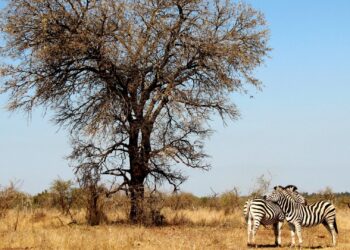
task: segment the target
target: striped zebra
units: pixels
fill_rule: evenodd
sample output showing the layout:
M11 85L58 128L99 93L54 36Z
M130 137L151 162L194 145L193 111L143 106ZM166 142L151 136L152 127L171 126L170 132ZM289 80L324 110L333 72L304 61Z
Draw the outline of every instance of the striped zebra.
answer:
M257 198L252 200L248 200L245 204L244 209L244 215L247 223L248 241L247 246L255 245L255 236L258 229L261 224L265 226L269 225L273 225L275 236L275 245L280 247L281 243L281 228L285 219L285 215L279 206L271 201L267 201L265 196L261 199ZM296 201L302 204L306 204L306 199L296 191L297 187L293 185L285 186L286 191L290 192L293 196Z
M300 248L302 244L301 227L303 226L308 227L317 225L322 223L330 233L332 237L332 242L334 247L336 244L336 234L338 233L336 221L336 214L334 205L328 201L320 201L313 204L309 205L302 204L296 201L294 193L280 186L275 187L273 192L266 197L267 201L272 201L277 203L285 214L291 231L291 245L294 246L295 244L295 231L297 233Z
M285 216L283 212L280 207L276 204L270 201L264 200L266 199L257 198L252 200L248 200L245 204L244 209L244 214L247 224L248 237L247 246L256 246L255 241L255 237L257 230L261 224L265 226L268 225L273 225L274 232L275 236L275 245L280 246L281 244L281 229Z

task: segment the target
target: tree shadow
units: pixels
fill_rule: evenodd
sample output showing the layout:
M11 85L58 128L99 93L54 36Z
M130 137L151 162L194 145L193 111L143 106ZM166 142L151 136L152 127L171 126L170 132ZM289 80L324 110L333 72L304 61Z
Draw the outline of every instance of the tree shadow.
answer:
M256 247L254 246L248 246L248 248L274 248L278 248L278 246L274 244L257 244Z
M317 246L305 247L302 248L307 249L317 249L330 248L327 246L323 247L325 246L319 246L321 245Z
M273 244L263 244L259 245L258 243L257 247L260 248L279 248L277 245Z
M278 246L274 244L258 244L257 243L256 248L283 248L281 249L286 248L290 248L290 245ZM324 249L329 248L328 246L324 246L318 245L320 246L303 246L302 249ZM255 246L248 246L248 248L255 248Z

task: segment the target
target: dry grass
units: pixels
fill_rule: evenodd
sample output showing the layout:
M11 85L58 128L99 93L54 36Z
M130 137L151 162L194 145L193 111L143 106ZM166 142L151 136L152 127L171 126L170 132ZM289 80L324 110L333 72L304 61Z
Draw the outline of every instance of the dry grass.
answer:
M76 212L75 216L78 223L69 225L70 218L61 215L57 210L39 210L31 212L24 212L10 211L8 215L0 220L0 249L132 249L246 249L246 227L240 211L230 213L207 209L174 211L167 209L162 211L166 218L167 225L163 227L153 227L133 226L125 223L125 213L119 211L109 215L110 224L93 227L85 225L84 212ZM331 241L327 231L321 226L303 230L304 244L305 249L326 248ZM338 227L340 232L337 249L350 249L350 209L338 211ZM257 236L257 243L265 249L275 249L267 247L274 242L274 237L271 229L260 227ZM288 248L290 237L288 228L285 224L283 229L282 242L284 249Z

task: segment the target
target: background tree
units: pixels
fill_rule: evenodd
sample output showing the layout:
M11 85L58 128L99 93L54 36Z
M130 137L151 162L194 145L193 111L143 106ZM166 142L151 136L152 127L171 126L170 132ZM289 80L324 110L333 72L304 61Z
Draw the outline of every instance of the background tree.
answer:
M268 171L268 175L265 175L263 174L256 178L252 191L250 191L250 195L249 196L254 199L255 198L260 198L268 192L271 185L272 177L270 173Z
M10 209L17 207L17 209L22 208L25 206L24 202L28 196L24 193L20 192L18 186L18 182L15 182L11 181L8 186L0 186L0 218L5 217Z
M77 190L78 189L74 188L74 184L73 181L69 180L62 180L60 177L52 182L50 189L52 197L53 206L57 207L61 210L62 214L69 215L74 223L75 221L71 212L71 209L74 203L78 203L79 198L76 195Z
M0 26L6 39L6 46L2 50L2 56L16 59L15 64L2 66L1 71L4 81L2 92L10 94L8 107L11 111L20 109L30 112L37 106L43 106L54 111L54 122L69 129L73 137L74 149L70 158L77 169L86 167L94 170L97 165L99 173L121 177L120 187L115 190L126 189L131 198L130 220L137 223L142 217L142 204L144 193L144 184L148 181L161 182L165 180L177 188L185 179L178 167L182 165L193 168L208 169L209 165L204 160L206 155L203 149L203 141L211 132L208 120L216 113L223 119L237 117L238 111L230 99L230 92L245 91L245 83L260 88L260 83L253 75L253 70L262 63L269 49L267 45L268 33L263 15L244 3L233 4L228 1L179 0L98 0L11 0L2 14Z
M84 190L85 196L86 210L87 212L86 217L89 224L93 226L98 225L102 222L107 222L107 218L104 212L104 199L106 196L107 191L100 182L101 174L100 176L99 165L85 164L87 165L81 165L76 169L76 173L80 187Z

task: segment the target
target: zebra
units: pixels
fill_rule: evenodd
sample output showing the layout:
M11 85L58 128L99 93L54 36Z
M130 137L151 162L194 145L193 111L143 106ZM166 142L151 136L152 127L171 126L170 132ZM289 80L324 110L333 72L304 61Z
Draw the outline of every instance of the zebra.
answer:
M285 214L288 223L291 231L291 245L294 246L295 244L295 231L298 238L299 243L299 247L301 247L302 243L301 227L303 226L308 227L317 225L322 223L330 233L332 237L332 242L334 247L336 244L336 235L338 232L336 221L336 213L334 205L328 201L320 201L310 205L303 204L298 202L297 201L294 195L295 193L290 191L290 189L284 188L280 186L276 186L271 194L267 195L266 200L276 202L280 207Z
M285 216L283 212L280 207L276 204L270 201L266 201L266 195L262 198L257 198L252 200L248 200L245 204L244 209L244 215L247 223L248 241L247 246L255 245L255 236L258 229L261 224L265 226L269 225L273 225L274 232L275 236L275 245L280 247L281 243L281 229ZM293 185L289 185L285 187L287 191L291 193L298 203L306 204L306 199L296 191L297 187Z
M244 206L244 213L245 219L247 223L248 239L247 244L249 246L256 246L255 241L255 237L257 230L261 224L265 226L268 225L273 225L274 232L275 236L275 245L280 247L281 243L281 229L285 216L283 212L280 207L276 204L270 201L268 201L262 198L255 198L255 199L247 201Z

